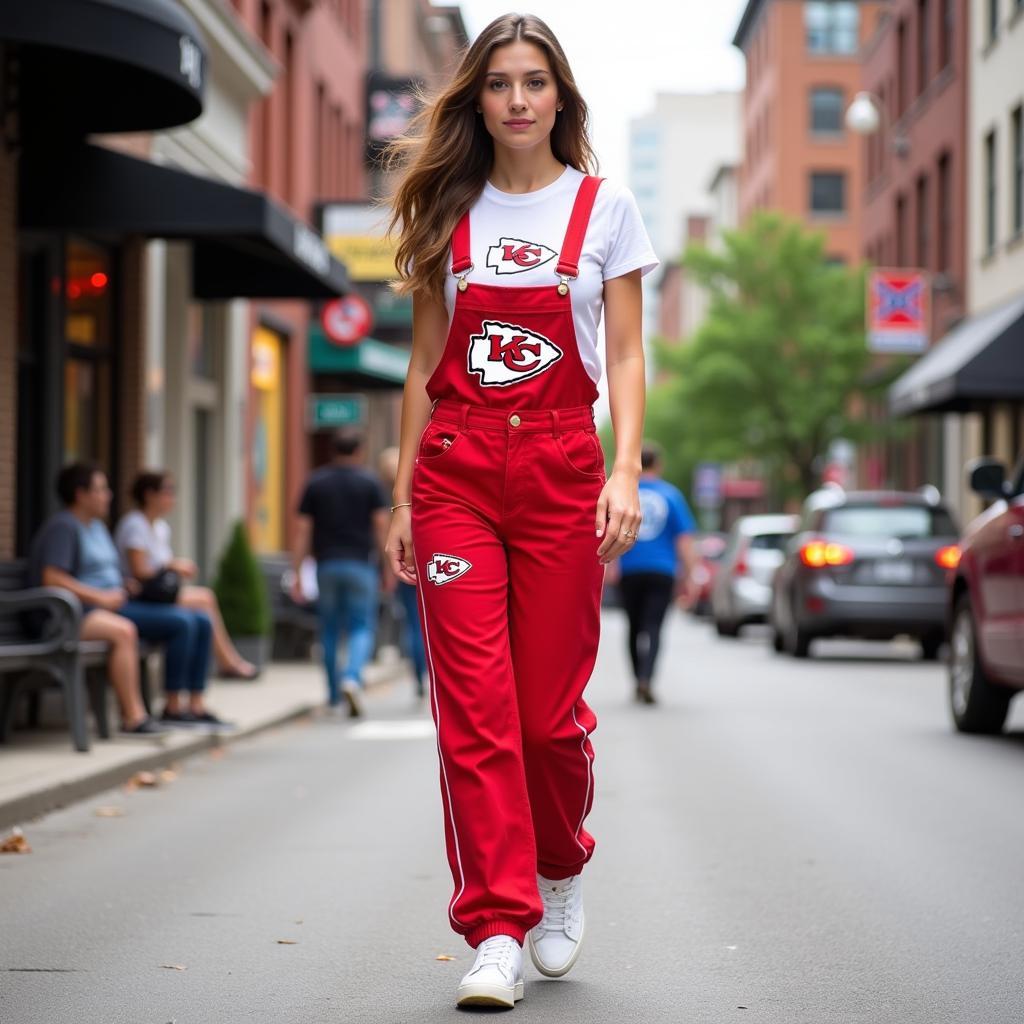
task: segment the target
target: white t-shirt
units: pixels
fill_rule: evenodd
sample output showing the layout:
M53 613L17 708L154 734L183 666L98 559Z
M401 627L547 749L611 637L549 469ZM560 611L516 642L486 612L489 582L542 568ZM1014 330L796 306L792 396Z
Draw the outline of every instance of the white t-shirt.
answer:
M154 572L167 565L173 558L170 542L171 534L169 523L162 519L157 519L152 524L140 510L133 510L121 518L115 530L115 542L121 557L123 570L127 576L132 574L128 554L128 550L142 550L148 555L148 571Z
M470 212L471 259L475 267L466 278L471 283L513 287L557 286L559 280L554 271L583 173L569 166L556 181L538 190L523 194L503 193L488 182ZM627 188L605 180L598 190L582 249L579 277L569 283L574 322L582 363L595 383L601 379L602 363L598 349L598 334L603 308L603 282L639 269L645 275L659 265L632 194ZM448 272L444 295L451 324L457 290L457 278Z

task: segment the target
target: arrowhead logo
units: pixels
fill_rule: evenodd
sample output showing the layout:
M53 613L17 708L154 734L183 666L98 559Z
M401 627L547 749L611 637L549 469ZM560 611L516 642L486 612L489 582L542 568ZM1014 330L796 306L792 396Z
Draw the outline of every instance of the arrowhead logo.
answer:
M468 372L479 374L481 386L506 387L534 377L547 370L563 356L563 351L548 338L520 326L496 321L483 321L480 334L471 335L468 353Z
M550 248L541 244L514 238L502 237L497 245L489 246L486 265L498 274L512 274L525 272L548 262L556 256L556 252Z
M441 586L458 578L466 573L473 566L467 560L451 555L435 553L427 564L427 580Z

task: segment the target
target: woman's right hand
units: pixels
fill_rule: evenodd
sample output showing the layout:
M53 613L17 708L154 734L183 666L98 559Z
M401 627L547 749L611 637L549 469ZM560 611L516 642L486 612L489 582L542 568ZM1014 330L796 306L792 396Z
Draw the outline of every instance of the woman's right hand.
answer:
M417 585L416 565L413 551L411 529L411 511L409 507L401 507L393 511L385 548L391 569L398 578L411 585Z

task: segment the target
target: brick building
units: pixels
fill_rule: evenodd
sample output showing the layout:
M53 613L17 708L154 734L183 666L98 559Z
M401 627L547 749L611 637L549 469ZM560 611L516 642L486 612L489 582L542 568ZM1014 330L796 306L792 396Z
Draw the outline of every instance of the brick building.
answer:
M739 175L739 212L741 224L756 209L779 210L825 233L828 257L854 265L862 258L861 218L864 162L860 140L850 136L844 125L845 109L861 86L860 46L871 37L885 4L871 0L823 0L749 0L732 41L746 57L747 77L743 108L744 153Z

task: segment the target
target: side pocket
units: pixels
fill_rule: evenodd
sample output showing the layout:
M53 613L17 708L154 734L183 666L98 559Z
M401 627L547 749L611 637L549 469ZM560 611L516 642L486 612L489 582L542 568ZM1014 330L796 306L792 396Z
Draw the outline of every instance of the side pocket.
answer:
M604 477L605 471L604 455L597 434L582 430L560 434L555 442L565 463L575 474L591 479Z
M418 449L417 457L419 461L432 461L442 458L455 447L462 436L458 428L441 423L428 423L421 437Z

